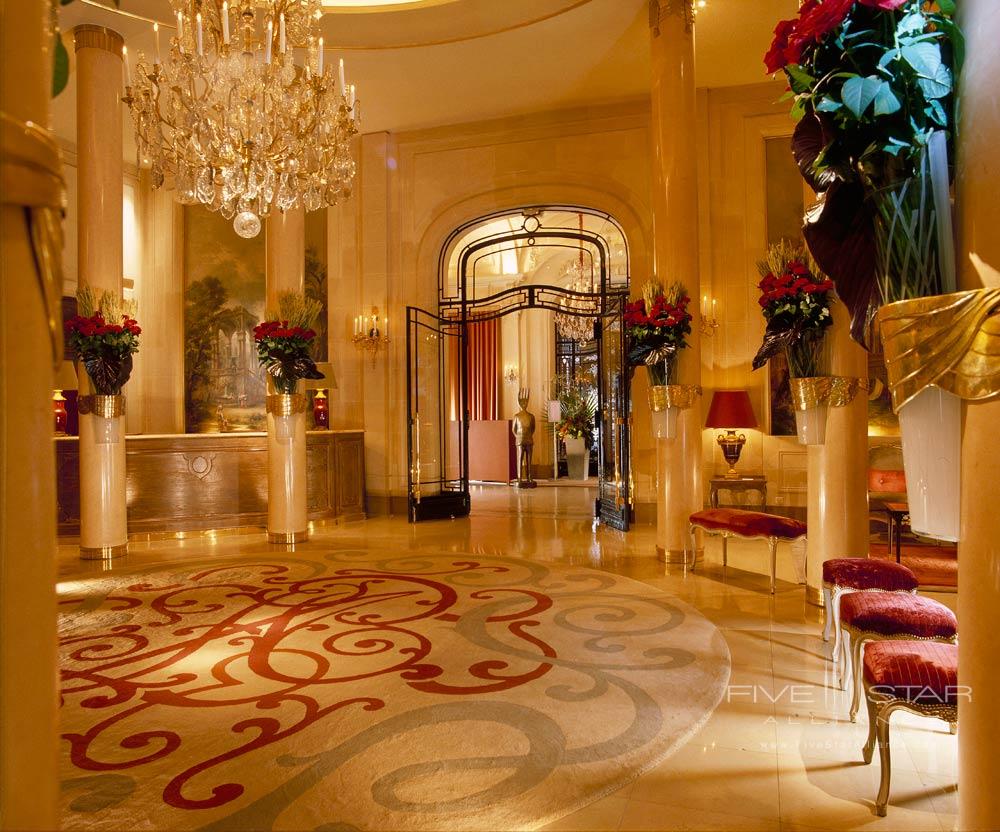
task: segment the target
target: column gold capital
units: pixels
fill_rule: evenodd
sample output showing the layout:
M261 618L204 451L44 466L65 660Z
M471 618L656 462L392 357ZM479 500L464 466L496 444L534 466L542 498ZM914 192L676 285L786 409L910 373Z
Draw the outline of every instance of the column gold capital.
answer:
M673 15L683 18L685 31L689 33L693 31L695 18L695 0L649 0L649 23L654 37L658 37L660 33L660 24L667 18Z
M123 35L105 27L91 24L80 24L73 29L75 51L79 52L82 48L96 48L105 50L121 58L124 45Z

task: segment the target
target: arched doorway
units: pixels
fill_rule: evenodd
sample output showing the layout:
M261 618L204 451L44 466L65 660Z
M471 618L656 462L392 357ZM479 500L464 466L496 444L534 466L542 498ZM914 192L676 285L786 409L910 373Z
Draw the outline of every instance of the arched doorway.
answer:
M578 206L534 205L477 218L452 231L441 250L438 263L439 283L438 309L407 308L408 501L410 521L466 516L470 509L469 462L469 427L482 396L469 372L478 355L481 331L507 316L527 310L544 310L583 339L589 324L596 351L596 406L597 490L594 513L604 524L626 531L631 520L632 494L630 467L630 395L622 319L629 289L628 244L620 225L606 213Z

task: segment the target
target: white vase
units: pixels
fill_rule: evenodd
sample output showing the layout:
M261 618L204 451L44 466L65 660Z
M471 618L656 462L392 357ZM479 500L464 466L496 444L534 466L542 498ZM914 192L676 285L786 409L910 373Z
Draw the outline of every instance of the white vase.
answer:
M307 473L305 399L301 394L275 394L267 396L268 451L268 510L267 529L269 542L287 544L305 542L308 538L307 493Z
M127 554L126 444L123 435L125 400L123 396L99 395L86 395L79 398L80 498L80 557L89 560L107 560Z
M677 432L677 418L681 408L669 406L662 410L651 412L651 420L652 432L655 439L671 439L676 438Z
M568 477L575 480L587 480L588 456L585 439L581 438L575 438L569 437L564 440L566 449Z
M953 542L959 539L960 507L961 412L961 399L935 386L925 388L898 411L902 441L911 529L918 534Z
M824 404L802 410L798 409L794 410L797 435L799 443L805 445L822 445L825 441L826 426L828 406Z

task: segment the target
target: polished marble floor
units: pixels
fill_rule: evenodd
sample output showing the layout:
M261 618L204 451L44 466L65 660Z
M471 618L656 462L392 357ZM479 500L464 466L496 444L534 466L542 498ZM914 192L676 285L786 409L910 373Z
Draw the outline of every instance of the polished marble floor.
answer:
M896 713L892 720L893 781L887 817L875 818L871 809L878 782L878 764L863 765L860 750L868 727L862 713L856 726L847 721L848 700L836 687L820 634L821 612L805 602L788 549L779 547L778 591L773 597L767 593L766 546L745 542L730 543L730 568L724 577L717 540L709 539L705 562L693 573L659 563L654 554L654 529L641 526L627 534L595 527L590 516L594 493L584 488L540 488L529 491L487 486L475 491L471 518L410 526L403 517L381 518L338 526L318 526L306 548L364 547L377 553L436 552L502 555L589 566L641 580L692 604L721 629L731 649L733 674L728 694L703 730L675 755L622 789L553 824L549 829L629 830L951 830L956 822L957 741L944 724ZM133 543L129 557L114 569L133 569L192 558L257 556L276 550L259 534L195 536L186 539ZM101 566L78 561L75 546L68 543L60 548L60 579L66 584L99 574ZM955 595L932 596L954 607Z

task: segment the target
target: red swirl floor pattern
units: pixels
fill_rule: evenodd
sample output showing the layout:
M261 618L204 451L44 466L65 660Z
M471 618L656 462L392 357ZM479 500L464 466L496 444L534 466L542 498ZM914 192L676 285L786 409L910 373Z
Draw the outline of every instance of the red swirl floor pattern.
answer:
M718 702L729 675L728 649L717 629L692 608L639 582L596 571L502 558L445 556L372 559L369 552L338 552L317 556L210 565L97 580L61 598L65 829L501 829L540 826L620 786L679 746L705 720Z

